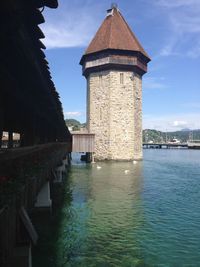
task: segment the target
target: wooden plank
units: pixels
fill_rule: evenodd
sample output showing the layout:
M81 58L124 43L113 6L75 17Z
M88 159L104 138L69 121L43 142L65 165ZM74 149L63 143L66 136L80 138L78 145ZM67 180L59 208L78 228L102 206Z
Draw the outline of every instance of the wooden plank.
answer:
M34 245L35 243L36 245L38 238L38 236L36 231L26 211L24 207L21 207L19 214L26 229Z
M90 152L94 152L95 146L95 135L93 134L89 134L83 133L85 134L76 133L78 134L72 134L72 152L85 152L83 153Z

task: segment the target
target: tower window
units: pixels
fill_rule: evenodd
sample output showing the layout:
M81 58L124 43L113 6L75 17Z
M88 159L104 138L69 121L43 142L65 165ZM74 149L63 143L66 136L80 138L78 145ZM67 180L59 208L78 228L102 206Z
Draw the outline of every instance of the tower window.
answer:
M120 84L124 84L124 73L120 73Z

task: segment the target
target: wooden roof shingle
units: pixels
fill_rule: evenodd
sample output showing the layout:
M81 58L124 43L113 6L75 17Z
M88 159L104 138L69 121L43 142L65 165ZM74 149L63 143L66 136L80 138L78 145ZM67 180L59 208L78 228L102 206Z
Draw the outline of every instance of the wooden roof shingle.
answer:
M119 11L116 7L111 8L113 9L108 10L109 13L98 30L85 52L85 55L91 54L93 53L102 51L108 49L124 50L129 51L140 52L149 60L151 59L150 58L132 31L123 17Z

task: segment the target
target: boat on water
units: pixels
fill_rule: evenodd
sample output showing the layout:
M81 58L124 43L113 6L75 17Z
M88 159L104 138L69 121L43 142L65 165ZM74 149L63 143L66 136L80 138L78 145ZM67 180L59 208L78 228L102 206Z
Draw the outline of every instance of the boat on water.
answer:
M191 140L187 142L188 148L195 149L200 149L200 140Z
M181 143L180 140L176 139L178 138L174 138L172 139L167 143L172 144L180 144Z

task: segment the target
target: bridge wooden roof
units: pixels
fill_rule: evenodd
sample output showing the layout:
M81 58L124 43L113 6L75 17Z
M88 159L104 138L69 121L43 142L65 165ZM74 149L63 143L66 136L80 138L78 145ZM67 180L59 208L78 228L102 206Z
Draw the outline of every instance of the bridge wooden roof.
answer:
M98 30L85 52L85 55L101 51L108 49L113 49L130 51L139 52L143 54L147 59L149 62L150 58L130 28L125 20L122 15L116 7L113 8L109 10L108 9L108 14L107 16Z
M43 135L51 139L55 138L59 140L68 138L70 134L65 124L62 107L59 96L51 77L47 60L43 51L45 47L40 39L44 38L44 35L38 26L45 21L40 8L45 6L57 8L57 0L16 0L14 1L3 1L1 6L0 27L0 31L2 38L0 45L1 52L0 73L0 115L3 109L3 130L8 131L20 132L28 131L33 134L33 127L37 135Z
M38 8L40 8L44 6L47 6L51 8L57 8L58 6L58 1L56 0L34 0L35 3Z

